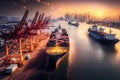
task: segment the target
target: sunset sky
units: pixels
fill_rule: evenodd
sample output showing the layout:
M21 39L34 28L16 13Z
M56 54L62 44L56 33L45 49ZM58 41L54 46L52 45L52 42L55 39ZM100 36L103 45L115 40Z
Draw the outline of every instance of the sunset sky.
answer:
M117 18L120 13L120 1L118 0L1 0L0 3L0 16L21 16L26 9L29 10L30 10L30 15L28 16L33 17L34 13L37 11L41 12L45 12L47 14L52 16L53 17L57 17L62 16L66 13L72 13L76 11L76 13L84 13L89 12L90 14L95 16L101 18L108 16L112 17L113 18Z

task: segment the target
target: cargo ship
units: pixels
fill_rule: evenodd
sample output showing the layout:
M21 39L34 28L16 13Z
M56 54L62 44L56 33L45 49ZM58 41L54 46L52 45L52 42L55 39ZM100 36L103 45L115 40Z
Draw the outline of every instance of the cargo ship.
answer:
M115 37L117 35L115 34L110 33L112 32L110 27L110 29L109 33L104 32L104 29L102 27L98 28L99 27L95 24L90 28L88 29L89 35L93 38L101 43L105 44L106 45L113 45L119 41L120 40Z
M47 55L49 55L52 60L56 61L63 56L68 53L69 49L69 37L67 32L66 29L62 29L60 25L59 26L58 28L57 28L51 33L50 38L47 44L46 51Z
M79 22L77 21L69 21L68 24L73 25L77 27L79 26Z

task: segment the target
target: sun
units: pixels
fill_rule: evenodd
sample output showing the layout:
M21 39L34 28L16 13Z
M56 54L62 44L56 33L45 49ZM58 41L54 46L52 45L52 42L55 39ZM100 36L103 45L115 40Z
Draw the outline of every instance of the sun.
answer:
M104 17L103 16L103 14L101 13L97 13L96 16L100 18Z
M107 12L102 9L99 9L94 12L94 13L96 17L100 18L104 18L106 13Z

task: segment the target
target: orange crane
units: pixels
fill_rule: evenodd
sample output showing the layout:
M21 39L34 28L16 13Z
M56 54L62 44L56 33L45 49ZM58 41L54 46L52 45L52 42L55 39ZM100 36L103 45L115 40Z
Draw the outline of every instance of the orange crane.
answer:
M26 38L30 37L30 47L32 52L33 50L33 45L32 40L36 35L36 45L38 45L40 39L40 35L37 34L39 33L35 33L43 29L45 28L43 27L46 27L49 22L50 18L50 15L49 17L45 17L44 19L44 13L40 14L40 16L39 13L40 12L36 12L35 16L34 17L33 21L32 21L30 26L28 26L27 22L26 24L26 19L28 15L29 11L27 10L26 10L23 16L23 17L19 23L15 26L13 30L10 30L0 31L2 34L3 35L0 35L1 38L4 39L6 48L6 56L5 61L8 63L13 63L9 60L12 58L18 58L21 60L18 60L14 63L21 63L21 65L24 59L23 58L22 50L23 44L22 46L23 39L28 39ZM18 54L16 54L17 55L12 55L8 54L12 51L13 51ZM17 52L14 50L17 50L13 48L15 48L16 45L19 49ZM38 14L39 16L39 18L38 19ZM25 29L24 27L25 25ZM21 53L19 54L17 53Z
M26 29L24 34L28 34L26 35L29 36L30 46L30 51L33 51L34 49L32 41L33 36L37 35L34 33L33 34L33 29L37 22L37 20L39 12L36 12L35 16L34 16L33 20L30 25L29 27L27 24L25 25Z
M13 32L12 29L10 32L9 30L7 34L7 30L5 31L1 31L2 35L0 37L4 39L5 40L6 52L6 56L5 61L8 63L12 63L10 60L12 58L17 58L21 59L16 61L16 62L13 63L19 63L22 64L23 60L22 47L21 42L23 37L24 37L26 36L21 34L23 33L22 30L24 25L26 21L26 19L28 15L29 11L27 10L26 10L22 19L18 25L13 28L15 28ZM15 51L13 50L12 50L11 46L15 46L12 44L15 42L20 44L18 44L19 48L19 52L20 54L13 55L9 55L9 51L11 48L11 51Z

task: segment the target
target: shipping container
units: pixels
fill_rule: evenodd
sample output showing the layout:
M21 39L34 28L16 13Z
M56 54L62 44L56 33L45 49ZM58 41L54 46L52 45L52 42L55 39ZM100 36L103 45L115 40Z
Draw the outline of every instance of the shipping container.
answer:
M18 67L17 64L13 64L9 65L5 70L6 75L7 74L11 74L15 71L16 71Z

